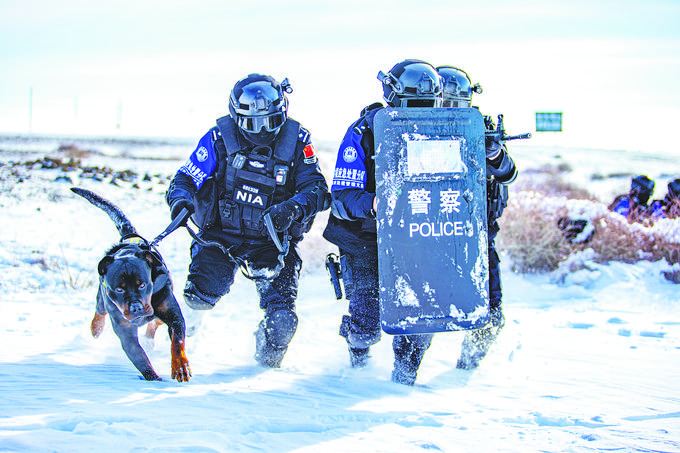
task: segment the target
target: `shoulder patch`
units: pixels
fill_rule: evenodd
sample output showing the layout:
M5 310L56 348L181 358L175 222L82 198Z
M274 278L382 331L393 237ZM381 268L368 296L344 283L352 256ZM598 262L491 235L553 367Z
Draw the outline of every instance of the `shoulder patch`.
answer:
M317 161L317 156L315 155L315 151L313 145L310 143L305 146L303 150L304 156L304 162L307 164L315 164Z
M298 136L298 140L302 142L305 142L309 141L310 135L311 135L309 131L305 128L302 126L300 126L300 130Z
M221 133L218 127L213 127L211 130L212 140L215 141L221 138Z

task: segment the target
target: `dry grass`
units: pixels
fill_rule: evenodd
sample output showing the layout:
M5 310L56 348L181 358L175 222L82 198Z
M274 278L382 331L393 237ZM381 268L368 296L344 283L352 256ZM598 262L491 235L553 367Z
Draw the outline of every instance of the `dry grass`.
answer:
M554 197L561 196L571 199L590 200L594 201L597 199L592 194L585 189L564 180L561 175L571 170L566 164L557 166L544 166L537 169L532 169L522 172L520 179L511 187L515 191L531 191Z
M572 248L569 243L563 240L562 234L556 226L558 219L566 214L566 209L557 211L546 209L542 206L543 197L534 192L526 192L511 198L500 221L501 229L497 241L498 249L507 253L513 261L513 270L523 273L530 272L542 272L556 269L558 264L569 256L572 252Z
M622 216L609 212L605 205L581 189L575 189L553 174L542 183L523 184L511 192L510 201L500 221L501 229L497 242L499 250L504 251L513 261L513 270L520 272L549 272L558 268L559 264L575 253L587 249L593 249L595 261L603 263L618 261L632 263L642 260L655 261L665 259L671 264L680 262L680 242L652 225L629 224ZM570 207L574 206L575 199L585 213L582 217L591 221L595 227L595 233L587 243L572 243L566 240L556 225L559 218L570 214ZM680 228L680 219L666 222L677 222L676 231Z

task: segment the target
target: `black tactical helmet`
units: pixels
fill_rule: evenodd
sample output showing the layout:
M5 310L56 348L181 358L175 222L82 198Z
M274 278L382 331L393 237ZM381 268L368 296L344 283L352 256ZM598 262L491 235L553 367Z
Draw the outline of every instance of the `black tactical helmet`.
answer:
M668 183L668 196L672 198L680 199L680 178L676 178Z
M467 73L461 69L451 66L440 66L436 68L443 81L442 107L456 107L460 108L471 107L471 100L473 92L481 94L483 90L480 84L476 83L474 87Z
M286 93L291 93L292 89L287 78L280 83L270 76L259 74L251 74L236 83L230 94L229 103L229 111L232 117L243 132L250 134L257 134L276 133L287 119L288 103Z
M655 182L645 175L640 175L633 178L631 182L631 192L637 195L638 199L641 203L646 204L649 199L652 195L655 187Z
M383 83L383 97L390 106L395 107L441 107L441 101L442 83L441 78L433 66L423 61L414 59L409 59L398 63L386 74L380 71L377 78Z

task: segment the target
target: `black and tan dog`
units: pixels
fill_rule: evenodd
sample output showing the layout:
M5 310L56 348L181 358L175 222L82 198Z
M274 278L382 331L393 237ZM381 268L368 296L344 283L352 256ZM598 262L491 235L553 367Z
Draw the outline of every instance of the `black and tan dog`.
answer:
M110 316L114 331L119 338L124 352L146 380L161 380L153 368L138 339L138 328L146 324L148 337L153 338L156 330L161 323L167 324L171 343L171 377L180 382L187 382L192 375L185 353L185 322L177 301L174 295L170 275L159 254L151 249L148 242L139 236L130 222L118 207L90 191L75 187L71 190L106 212L113 221L121 237L121 241L108 250L105 257L98 264L100 283L97 296L96 311L91 324L91 334L96 338L100 335L104 327L107 312Z

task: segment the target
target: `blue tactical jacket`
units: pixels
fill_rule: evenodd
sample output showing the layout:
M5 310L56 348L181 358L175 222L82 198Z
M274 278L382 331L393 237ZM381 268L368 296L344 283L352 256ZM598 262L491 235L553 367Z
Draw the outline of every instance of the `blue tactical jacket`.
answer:
M227 188L240 188L244 184L228 180L230 172L224 170L233 164L235 153L226 152L219 127L213 127L199 140L196 147L183 166L177 171L166 194L166 200L170 206L175 199L182 198L193 199L195 204L201 200L207 200L208 210L217 210L219 201L225 199L233 201L233 194L228 192ZM309 132L293 120L286 122L298 126L297 139L293 138L291 146L296 149L290 151L291 160L285 163L288 169L284 169L283 184L279 184L267 204L272 205L291 198L301 207L304 214L301 223L310 226L314 216L327 207L328 189L325 179L320 170ZM251 159L256 147L249 142L236 130L233 139L239 143L239 154L244 155L243 170L252 170L249 175L262 170L268 165L262 163L262 159ZM220 228L220 214L214 220L198 227L209 229ZM281 133L272 144L273 149L281 138ZM207 190L206 186L209 180L214 189ZM276 178L280 175L269 175L268 178ZM241 210L240 215L244 215L245 211ZM224 227L224 215L221 219ZM200 206L195 206L198 211ZM238 228L234 227L233 232Z
M375 147L372 129L375 114L385 107L379 103L373 103L362 111L361 117L348 128L339 148L331 188L332 204L328 224L323 234L328 241L346 249L357 247L361 250L376 247L377 231L375 215L371 209L376 190L374 155ZM497 168L487 163L487 174L495 186L504 186L514 181L517 175L517 171L514 161L505 150ZM489 212L489 239L493 240L499 229L496 220L500 216L507 200L507 189L493 190L498 198L505 197L497 203L499 212Z

